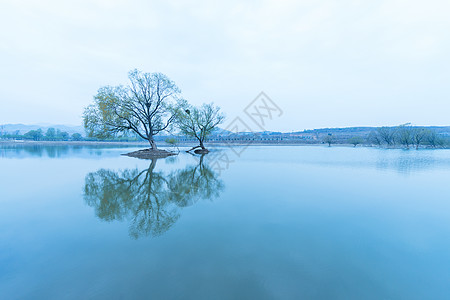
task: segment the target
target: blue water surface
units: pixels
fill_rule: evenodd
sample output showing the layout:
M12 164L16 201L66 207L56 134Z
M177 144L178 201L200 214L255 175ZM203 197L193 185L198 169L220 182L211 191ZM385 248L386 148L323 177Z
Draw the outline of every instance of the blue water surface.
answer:
M0 299L450 299L450 150L412 150L313 146L282 146L218 147L202 158L182 152L176 157L151 161L120 156L138 148L89 146L3 146L0 150Z

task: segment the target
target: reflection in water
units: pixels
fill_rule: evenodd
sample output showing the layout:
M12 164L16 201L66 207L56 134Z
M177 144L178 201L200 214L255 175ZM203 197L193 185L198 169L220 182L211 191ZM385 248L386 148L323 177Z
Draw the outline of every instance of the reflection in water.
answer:
M0 157L12 157L16 158L31 157L41 157L46 156L50 158L58 158L64 156L68 156L70 149L74 153L80 152L81 147L77 146L73 146L63 145L55 146L33 145L35 144L27 145L22 145L5 145L0 147Z
M392 153L385 153L377 157L376 166L379 169L383 169L387 170L394 169L399 173L405 175L419 171L440 168L444 169L450 167L450 160L446 157L441 157L437 156L435 150L402 150Z
M0 143L0 158L31 158L39 157L58 158L80 156L80 157L105 156L105 149L129 148L129 145L91 145L61 144L57 145L37 144L20 143L12 144L4 144Z
M156 160L152 160L149 168L141 171L137 169L128 169L117 172L111 170L101 169L86 176L84 192L84 199L88 205L95 208L96 215L101 219L106 221L119 220L127 220L131 223L129 229L131 237L136 238L144 236L159 236L166 232L177 220L180 216L180 209L191 205L202 199L212 199L218 196L223 188L223 183L209 167L203 163L202 156L197 166L188 166L184 169L174 171L166 175L161 172L155 172Z

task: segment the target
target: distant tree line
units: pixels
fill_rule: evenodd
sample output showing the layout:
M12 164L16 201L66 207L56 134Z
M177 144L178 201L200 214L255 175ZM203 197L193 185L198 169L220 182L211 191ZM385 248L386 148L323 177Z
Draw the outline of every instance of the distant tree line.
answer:
M317 139L297 140L293 143L306 143L311 144L321 142L330 146L334 144L351 144L355 147L359 145L372 145L391 148L400 147L409 148L413 147L417 149L422 147L433 148L450 148L450 136L448 131L439 131L432 127L421 127L404 124L392 127L385 126L377 128L369 128L361 132L347 132L343 129L333 133L325 129L315 133ZM201 148L205 138L209 137L210 142L233 141L244 141L278 143L289 143L295 141L289 138L288 133L255 134L251 135L242 134L224 135L215 135L210 133L223 119L223 115L219 113L219 109L211 104L205 104L200 107L194 107L184 103L183 108L178 110L176 120L181 131L175 135L171 134L157 137L158 141L175 146L180 142L189 143L197 141L200 145L194 148ZM13 140L52 141L97 141L120 142L141 142L146 140L131 132L123 132L119 135L111 135L107 137L90 136L85 137L78 133L71 134L54 128L49 128L45 130L39 129L29 131L23 134L18 130L11 132L0 131L0 139Z
M12 133L5 133L0 136L0 138L5 139L16 139L38 141L70 141L68 140L76 141L80 141L84 139L80 133L74 133L71 135L67 132L58 129L52 128L48 128L46 132L41 129L31 130L21 135L19 130Z
M440 147L447 147L449 143L449 139L444 136L437 133L433 128L429 128L413 126L410 123L392 127L385 126L374 129L367 135L356 135L349 137L343 138L343 136L337 135L330 133L322 136L322 143L330 145L337 143L347 143L355 146L364 144L380 146L381 147L399 147L399 146L407 148L413 147L417 149L421 147L437 148Z
M414 126L407 124L406 124L395 127L381 127L371 132L367 138L368 143L374 145L381 146L394 147L399 145L407 148L414 147L417 149L422 146L433 147L431 148L443 147L446 143L445 139L441 136L433 129Z

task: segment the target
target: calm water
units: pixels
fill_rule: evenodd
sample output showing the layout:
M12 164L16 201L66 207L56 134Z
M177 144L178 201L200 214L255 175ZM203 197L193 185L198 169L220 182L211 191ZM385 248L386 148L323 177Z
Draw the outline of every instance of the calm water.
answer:
M0 299L450 299L450 150L383 150L371 148L305 147L249 147L239 157L231 150L220 149L201 158L182 153L177 157L149 162L119 155L136 148L76 147L3 147L0 151Z

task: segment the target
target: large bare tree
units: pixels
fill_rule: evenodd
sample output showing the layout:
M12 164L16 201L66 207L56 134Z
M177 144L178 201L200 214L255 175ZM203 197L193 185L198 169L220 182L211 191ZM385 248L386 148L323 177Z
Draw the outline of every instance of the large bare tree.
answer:
M84 112L84 125L89 137L108 138L129 132L133 132L143 139L148 141L152 150L156 150L157 146L154 140L154 136L163 131L168 129L174 120L176 115L174 111L173 106L179 95L180 91L173 81L169 79L166 75L159 73L144 73L137 70L129 71L128 77L130 82L127 86L106 86L99 89L97 94L94 98L94 103L88 106Z

